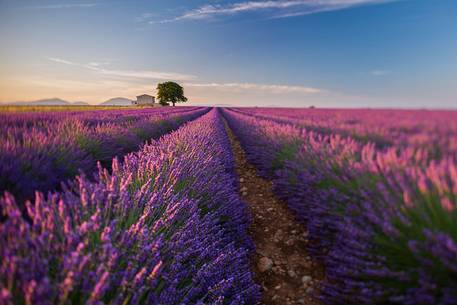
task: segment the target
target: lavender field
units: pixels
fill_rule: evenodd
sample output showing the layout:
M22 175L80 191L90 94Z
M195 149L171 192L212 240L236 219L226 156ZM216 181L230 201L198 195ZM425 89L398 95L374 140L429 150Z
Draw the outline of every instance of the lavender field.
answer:
M310 242L309 251L323 263L326 274L320 297L327 304L457 304L457 211L456 121L457 112L381 110L339 110L243 109L223 109L224 115L239 138L251 162L255 164L262 175L273 180L276 194L285 200L290 208L309 231Z
M183 123L197 117L208 110L191 107L184 107L174 110L165 109L127 110L121 110L63 111L59 108L54 107L57 111L21 112L14 113L6 112L0 112L0 185L0 191L9 191L21 200L30 199L36 190L44 192L58 188L60 184L82 172L89 174L96 168L98 162L105 166L109 166L113 157L117 156L121 157L127 153L138 149L140 144L152 138L156 138L178 127Z
M0 304L336 304L363 304L448 305L457 304L457 111L335 109L163 107L159 108L62 111L0 112ZM291 213L299 228L284 232L272 221L267 229L259 226L257 210L252 208L253 196L263 213L276 213L273 208L261 209L271 198L252 184L246 187L245 175L259 175L284 208ZM284 250L285 257L278 259L255 234L256 230ZM238 142L254 173L239 167L240 152L234 148L234 141ZM305 267L294 264L290 258L303 259ZM270 288L268 279L278 279Z

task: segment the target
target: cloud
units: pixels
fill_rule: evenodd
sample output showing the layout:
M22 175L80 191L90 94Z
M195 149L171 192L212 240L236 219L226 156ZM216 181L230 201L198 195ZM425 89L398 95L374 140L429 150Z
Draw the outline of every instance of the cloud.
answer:
M58 63L69 65L74 65L76 64L72 62L64 59L52 57L47 57L48 60Z
M370 74L374 76L384 76L390 74L391 72L387 70L381 70L378 69L370 71Z
M277 85L265 84L243 83L186 83L183 85L187 87L206 88L213 88L225 90L246 91L246 90L261 91L273 94L298 93L301 94L314 94L323 92L323 90L315 88L302 86Z
M107 65L107 63L91 62L87 64L82 64L73 62L65 59L53 57L47 57L48 60L61 64L81 67L86 69L91 70L104 75L127 78L148 79L167 80L188 81L192 80L197 77L193 75L179 73L158 71L146 70L117 70L107 69L102 67L103 65Z
M94 70L98 71L103 74L108 75L124 77L128 77L148 79L172 80L178 80L183 81L195 79L196 77L192 75L177 73L166 72L154 71L141 70L137 71L127 70L108 70L104 69L92 68Z
M136 23L137 22L144 22L154 17L156 15L152 13L144 13L139 16L138 16L134 19Z
M241 2L223 5L224 4L210 4L204 5L186 12L176 17L159 21L150 21L151 24L158 23L167 23L180 21L199 20L203 20L215 18L223 16L234 15L243 13L264 12L268 12L272 18L280 18L291 17L328 11L339 10L357 6L378 4L398 1L400 0L286 0L282 1L278 0L272 0L270 1L251 1Z
M31 6L27 8L34 9L62 9L81 8L90 8L94 7L98 5L97 3L73 3L69 4L59 4L49 5Z
M158 82L165 80L173 80L182 82L190 100L209 103L216 101L226 102L255 100L259 96L266 100L271 100L287 98L304 98L329 93L328 91L312 87L281 84L268 84L233 82L222 83L197 81L197 76L188 74L146 70L117 70L108 68L109 63L95 61L83 64L70 60L57 57L47 57L48 60L57 64L68 66L81 71L75 71L74 75L82 75L83 79L78 79L47 80L41 85L37 83L35 85L41 88L53 89L67 99L66 91L73 96L94 94L98 96L126 94L134 96L141 92L148 92L153 89Z

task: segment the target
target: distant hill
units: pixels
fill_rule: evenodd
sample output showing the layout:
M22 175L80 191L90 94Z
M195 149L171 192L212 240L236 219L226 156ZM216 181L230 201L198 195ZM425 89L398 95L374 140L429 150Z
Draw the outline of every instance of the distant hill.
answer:
M5 105L26 106L71 106L69 105L81 106L90 105L86 102L81 101L71 102L58 98L49 98L47 99L43 99L32 101L21 101L8 103L4 103Z
M49 106L60 105L64 106L67 105L71 105L71 103L67 101L57 98L51 98L47 99L43 99L34 101L24 101L8 103L8 104L13 105L23 105L38 106L43 105Z
M22 101L2 103L5 105L24 106L70 106L72 105L77 106L83 106L90 105L89 103L82 101L78 101L72 102L68 101L58 98L50 98L46 99L42 99L33 101ZM104 106L128 106L132 105L132 101L129 99L121 97L115 97L117 98L112 98L106 101L99 104L99 105Z
M82 101L81 101L77 101L70 104L75 105L82 106L91 105L86 102Z
M132 105L132 101L129 99L121 97L115 97L117 98L112 98L100 104L100 105L111 106L127 106Z

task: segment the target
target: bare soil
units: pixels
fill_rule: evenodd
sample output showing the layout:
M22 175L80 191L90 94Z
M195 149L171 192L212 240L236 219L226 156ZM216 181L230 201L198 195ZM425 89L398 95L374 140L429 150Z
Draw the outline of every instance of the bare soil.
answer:
M262 304L271 305L303 304L312 305L323 304L314 297L318 294L318 286L324 275L322 267L308 255L306 249L308 233L303 225L298 222L287 207L286 203L282 202L275 197L272 190L272 182L258 176L255 168L247 161L245 154L238 141L230 129L226 126L231 141L236 163L236 170L240 184L240 195L247 204L253 219L249 230L255 245L256 251L252 258L252 268L255 280L262 288L263 293Z

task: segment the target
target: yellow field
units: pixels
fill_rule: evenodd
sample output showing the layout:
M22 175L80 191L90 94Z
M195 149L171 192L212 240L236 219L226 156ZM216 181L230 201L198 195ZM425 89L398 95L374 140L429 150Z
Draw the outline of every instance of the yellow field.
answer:
M135 109L141 107L135 106L111 106L89 105L70 105L58 106L60 105L52 106L29 106L23 105L25 106L19 105L21 106L13 105L0 105L0 112L33 112L56 111L79 111L102 110L125 109Z

